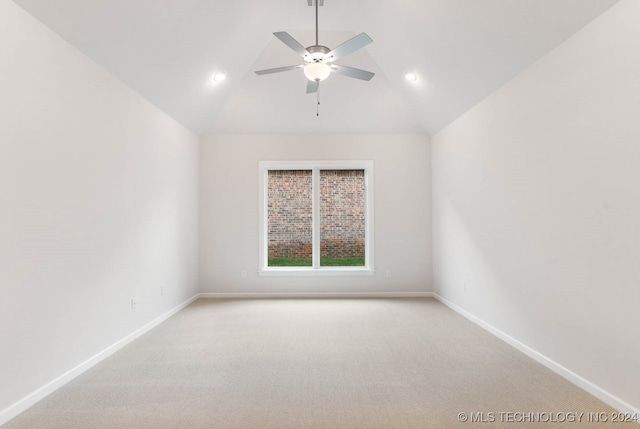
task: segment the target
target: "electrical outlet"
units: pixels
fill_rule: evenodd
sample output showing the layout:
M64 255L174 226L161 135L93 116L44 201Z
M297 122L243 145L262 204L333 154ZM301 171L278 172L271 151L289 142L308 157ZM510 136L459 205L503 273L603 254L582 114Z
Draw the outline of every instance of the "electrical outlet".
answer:
M166 288L162 287L160 289L160 295L163 296L165 295L165 289Z
M242 270L241 273L241 278L246 279L247 277L247 272L246 270Z
M134 310L136 309L137 305L137 300L134 298L132 298L131 301L131 309Z
M392 277L392 274L390 270L387 270L385 273L385 277L388 278Z
M466 282L463 282L462 286L463 290L464 293L468 293L467 284Z

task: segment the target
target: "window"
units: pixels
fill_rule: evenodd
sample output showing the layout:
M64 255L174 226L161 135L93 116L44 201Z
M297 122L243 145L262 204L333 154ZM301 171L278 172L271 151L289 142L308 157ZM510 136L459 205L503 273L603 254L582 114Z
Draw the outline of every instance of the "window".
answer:
M260 162L260 271L261 275L276 274L373 274L372 194L371 187L373 174L371 161L301 161L297 162Z

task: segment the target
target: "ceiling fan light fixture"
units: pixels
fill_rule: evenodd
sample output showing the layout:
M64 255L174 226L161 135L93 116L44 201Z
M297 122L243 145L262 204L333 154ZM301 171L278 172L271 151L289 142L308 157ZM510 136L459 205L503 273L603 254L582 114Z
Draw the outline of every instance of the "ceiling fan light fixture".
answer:
M313 62L304 66L304 74L309 80L319 82L325 80L329 76L331 72L331 68L329 65L319 62Z
M368 71L333 63L338 59L346 56L364 47L373 41L367 34L363 32L341 44L332 50L318 42L318 7L320 0L308 0L310 5L316 5L315 45L305 47L285 31L277 31L272 34L302 58L302 64L279 67L255 71L256 75L261 75L284 72L302 68L307 80L307 94L318 93L319 83L327 79L332 72L360 80L369 81L376 74Z

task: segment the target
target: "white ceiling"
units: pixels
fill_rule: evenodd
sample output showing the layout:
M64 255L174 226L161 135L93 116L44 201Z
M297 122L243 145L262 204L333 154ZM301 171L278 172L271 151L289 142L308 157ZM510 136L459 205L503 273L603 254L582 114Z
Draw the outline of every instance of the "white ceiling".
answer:
M195 132L236 133L435 133L610 7L619 0L339 0L325 0L325 6L320 8L320 43L331 48L361 32L366 32L375 41L364 49L341 59L338 63L372 71L377 74L369 83L334 74L321 85L320 116L316 117L315 95L305 94L306 82L301 70L262 76L254 75L254 70L300 63L299 57L272 35L274 31L287 31L305 46L314 44L314 8L307 5L307 0L13 0L20 6L168 114ZM210 84L210 77L215 70L226 70L228 78L224 83ZM405 82L402 72L408 69L416 70L420 79L414 83Z

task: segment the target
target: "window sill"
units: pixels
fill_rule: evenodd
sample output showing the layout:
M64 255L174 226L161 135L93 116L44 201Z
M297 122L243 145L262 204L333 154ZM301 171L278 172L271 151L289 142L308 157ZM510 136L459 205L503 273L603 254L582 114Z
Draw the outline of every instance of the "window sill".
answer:
M331 267L315 269L303 267L290 267L286 268L280 267L278 268L271 268L263 269L258 271L258 276L371 276L375 275L375 270L368 268L361 267L357 268L347 267L343 268L337 267Z

